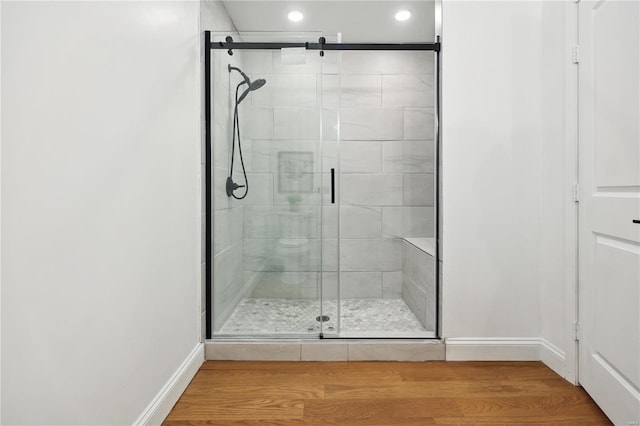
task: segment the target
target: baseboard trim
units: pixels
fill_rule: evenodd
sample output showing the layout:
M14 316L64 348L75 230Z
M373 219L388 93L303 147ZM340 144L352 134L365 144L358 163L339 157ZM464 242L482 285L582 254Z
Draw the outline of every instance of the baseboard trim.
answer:
M451 361L540 361L540 339L534 338L449 338L445 339L446 351L446 360Z
M204 361L204 343L199 343L187 357L134 423L134 425L160 425L165 419L201 366Z
M570 367L567 365L565 352L545 339L540 339L540 360L555 372L566 380L574 384L574 378L570 372Z
M446 348L446 361L471 361L475 360L490 361L542 361L557 373L564 378L565 360L565 355L563 351L545 339L537 338L446 338L445 342Z

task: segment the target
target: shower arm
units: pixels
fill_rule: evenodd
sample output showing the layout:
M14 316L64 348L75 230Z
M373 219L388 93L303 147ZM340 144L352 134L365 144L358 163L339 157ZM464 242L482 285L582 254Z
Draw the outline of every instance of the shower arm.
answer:
M249 78L243 71L236 67L232 67L229 63L228 68L229 73L230 73L235 70L235 71L239 72L244 79L244 81L242 84L246 83L248 85L250 84L250 80Z

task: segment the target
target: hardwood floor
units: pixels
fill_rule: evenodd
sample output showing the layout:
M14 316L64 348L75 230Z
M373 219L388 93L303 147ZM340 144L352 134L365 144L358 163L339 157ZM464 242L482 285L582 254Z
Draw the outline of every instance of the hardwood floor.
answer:
M166 425L190 424L227 425L426 425L434 424L459 425L605 425L611 424L582 388L572 386L540 362L436 362L416 363L394 362L232 362L210 361L204 364L165 421Z

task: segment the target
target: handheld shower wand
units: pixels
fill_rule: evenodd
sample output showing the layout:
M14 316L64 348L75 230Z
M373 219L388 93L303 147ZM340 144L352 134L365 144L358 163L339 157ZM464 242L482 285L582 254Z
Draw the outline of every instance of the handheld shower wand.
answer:
M229 73L236 71L240 73L244 80L237 85L235 93L235 100L232 144L231 161L229 175L226 181L226 193L228 197L233 197L237 199L243 199L247 196L249 188L248 182L241 146L240 126L239 117L238 106L248 95L251 91L255 91L265 85L266 80L262 79L258 79L252 82L246 74L240 69L229 64L228 69ZM235 146L236 134L238 142L238 149L245 185L240 185L234 182L232 178L233 172L235 153ZM235 196L234 191L240 188L245 188L244 194L240 196ZM238 97L239 88L245 84L247 85L246 90Z
M258 79L252 82L246 74L239 68L228 65L229 72L234 71L238 71L245 80L238 85L247 84L248 87L236 101L237 106L245 99L249 92L257 90L262 87L266 83L266 79Z

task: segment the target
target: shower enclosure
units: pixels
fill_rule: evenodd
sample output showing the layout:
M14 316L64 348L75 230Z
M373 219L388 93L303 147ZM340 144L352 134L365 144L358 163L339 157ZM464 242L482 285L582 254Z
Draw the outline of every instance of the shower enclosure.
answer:
M331 38L318 33L206 33L205 59L207 278L207 338L277 337L282 338L437 338L437 189L438 43L404 44L340 44L339 36Z

